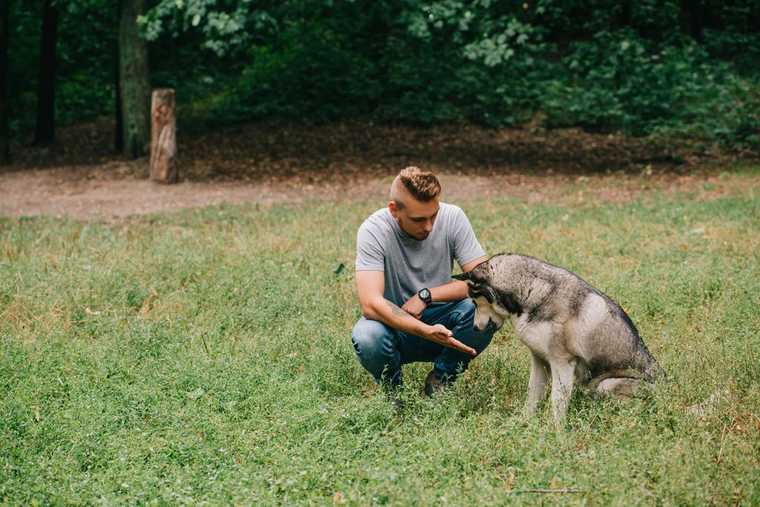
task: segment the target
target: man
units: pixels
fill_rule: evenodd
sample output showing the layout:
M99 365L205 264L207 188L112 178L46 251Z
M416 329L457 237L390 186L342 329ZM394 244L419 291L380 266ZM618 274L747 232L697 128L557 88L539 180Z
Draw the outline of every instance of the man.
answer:
M379 383L391 391L402 385L402 364L420 361L434 362L425 382L424 392L429 396L453 382L467 367L471 359L484 350L490 342L495 329L492 325L482 331L475 330L473 325L475 306L468 296L467 283L451 279L454 258L465 273L487 259L464 212L456 206L439 202L441 187L436 175L408 166L392 182L388 206L374 213L360 226L357 237L356 278L358 295L363 315L353 328L352 342L359 361Z

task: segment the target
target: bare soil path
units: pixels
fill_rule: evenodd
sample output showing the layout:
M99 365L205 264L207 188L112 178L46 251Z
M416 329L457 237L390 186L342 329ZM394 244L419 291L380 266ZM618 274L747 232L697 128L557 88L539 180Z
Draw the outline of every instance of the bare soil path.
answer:
M50 215L86 219L107 219L225 203L297 203L313 199L337 201L374 199L383 203L391 177L408 164L436 171L441 177L446 200L452 201L509 196L531 201L626 201L650 189L695 191L700 199L742 192L748 186L760 186L757 170L742 178L731 178L725 171L735 166L737 159L701 148L677 148L614 135L589 134L575 129L549 131L533 128L490 130L469 126L449 126L426 129L346 123L325 126L249 125L179 139L181 183L167 187L147 181L147 161L125 161L109 152L109 125L103 121L61 129L58 146L47 150L16 146L16 163L0 174L0 216Z
M305 183L300 177L262 183L239 181L185 181L175 185L159 185L142 178L108 178L101 174L102 169L89 169L89 177L71 178L71 169L51 169L0 174L0 215L12 217L42 215L83 219L106 219L153 213L225 203L257 203L265 205L280 203L297 203L309 200L327 200L338 202L361 200L377 200L378 204L383 204L392 175L375 176L362 179L329 181L324 179L318 183ZM588 201L625 202L646 191L661 190L667 192L694 191L697 198L707 199L740 193L750 185L760 189L760 174L739 179L712 171L689 175L660 174L656 175L637 175L619 174L579 176L557 175L543 176L518 174L485 176L444 173L440 174L446 200L454 202L497 197L513 197L532 202L575 202Z

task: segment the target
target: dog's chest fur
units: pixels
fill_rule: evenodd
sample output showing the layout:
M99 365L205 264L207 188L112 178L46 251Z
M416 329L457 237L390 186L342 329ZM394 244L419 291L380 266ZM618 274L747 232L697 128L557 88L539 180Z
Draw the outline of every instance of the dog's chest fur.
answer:
M555 329L551 322L543 321L531 321L528 313L523 313L518 316L512 315L511 320L517 337L535 354L546 359L549 355L555 333Z
M519 315L512 315L511 320L517 336L533 353L545 359L558 354L577 357L587 361L591 359L591 352L586 345L587 339L606 317L609 313L606 303L602 297L594 293L589 293L581 303L579 311L575 313L563 308L559 312L555 307L555 318L551 320L536 320L531 316L541 312L539 308L524 312Z

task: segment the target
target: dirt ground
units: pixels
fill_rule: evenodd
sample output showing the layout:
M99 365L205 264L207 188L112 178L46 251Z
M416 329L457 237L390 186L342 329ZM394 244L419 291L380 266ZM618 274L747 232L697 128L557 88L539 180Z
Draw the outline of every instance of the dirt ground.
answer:
M429 129L346 123L325 126L247 125L179 139L178 157L181 179L177 185L159 185L148 180L147 160L128 161L110 151L110 123L102 121L61 130L56 147L45 149L15 146L15 164L0 173L0 216L52 215L86 219L107 219L224 203L258 203L267 205L316 199L336 201L376 199L382 205L392 176L408 164L437 171L444 187L444 199L452 202L497 196L511 196L530 201L586 200L627 201L645 190L694 191L703 199L738 192L743 186L760 184L760 176L750 176L748 181L725 177L724 170L745 159L756 164L756 159L723 154L711 147L660 145L616 135L591 134L574 129L547 131L537 128L488 130L470 126L452 126Z
M12 217L42 215L83 219L107 219L225 203L259 203L265 205L302 202L313 199L335 201L376 200L379 206L384 203L392 176L367 178L363 180L305 183L300 179L285 179L274 182L199 182L185 181L175 185L160 185L143 178L104 178L100 169L89 170L88 177L71 179L71 169L50 169L0 174L0 215ZM668 192L693 191L703 199L735 194L748 184L760 189L760 175L741 180L726 178L719 173L703 172L691 175L662 174L649 176L624 174L577 176L558 175L542 176L517 174L484 176L442 173L440 177L444 190L444 200L455 202L477 198L512 196L531 202L601 201L624 202L647 190L658 189Z

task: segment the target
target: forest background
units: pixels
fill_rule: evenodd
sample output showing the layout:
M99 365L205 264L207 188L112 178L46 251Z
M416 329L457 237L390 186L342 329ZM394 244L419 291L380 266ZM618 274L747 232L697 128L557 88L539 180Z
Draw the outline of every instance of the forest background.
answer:
M177 90L179 129L191 133L244 122L280 120L314 124L350 119L382 124L423 126L457 123L499 127L529 124L543 128L578 127L586 131L704 142L730 150L756 152L760 145L760 3L750 0L724 2L691 0L670 1L542 0L530 2L382 0L378 1L126 0L30 1L4 0L0 12L0 65L6 89L0 90L0 150L4 159L30 144L53 145L57 127L102 117L114 118L114 147L132 158L144 154L148 136L149 89L168 86Z

